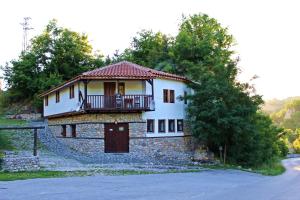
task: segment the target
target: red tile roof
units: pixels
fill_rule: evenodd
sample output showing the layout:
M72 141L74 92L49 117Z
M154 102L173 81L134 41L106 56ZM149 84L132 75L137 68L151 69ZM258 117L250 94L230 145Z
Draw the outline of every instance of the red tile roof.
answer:
M183 81L188 81L188 79L182 76L177 75L164 72L145 67L126 61L121 61L123 62L116 63L90 71L82 73L82 74L66 82L39 95L41 97L59 89L63 88L80 80L93 79L101 79L105 80L120 79L132 79L145 80L149 79L162 78Z
M148 68L126 61L122 61L122 62L117 63L100 68L90 71L86 72L81 75L84 77L93 77L109 79L119 78L130 79L146 79L159 78L163 78L179 80L188 80L184 77L180 76Z

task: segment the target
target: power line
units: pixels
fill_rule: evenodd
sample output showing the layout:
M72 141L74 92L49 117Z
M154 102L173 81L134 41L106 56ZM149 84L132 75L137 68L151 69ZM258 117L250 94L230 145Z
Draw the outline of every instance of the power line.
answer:
M30 20L32 19L29 17L24 17L24 21L21 23L20 24L22 25L23 29L23 35L22 48L22 52L25 52L27 50L28 46L28 31L34 28L30 27L29 23L29 19Z

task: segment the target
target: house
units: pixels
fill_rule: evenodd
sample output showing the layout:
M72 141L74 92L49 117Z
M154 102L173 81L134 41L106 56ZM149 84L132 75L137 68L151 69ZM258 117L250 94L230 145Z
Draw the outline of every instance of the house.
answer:
M187 132L185 124L185 110L187 106L187 102L183 97L191 92L187 86L188 80L184 77L140 66L136 64L125 61L121 62L86 72L40 95L44 100L44 117L47 119L49 128L58 140L69 147L89 156L101 157L102 160L113 160L116 156L118 161L146 162L165 161L185 161L191 158L192 147L192 140L191 135Z

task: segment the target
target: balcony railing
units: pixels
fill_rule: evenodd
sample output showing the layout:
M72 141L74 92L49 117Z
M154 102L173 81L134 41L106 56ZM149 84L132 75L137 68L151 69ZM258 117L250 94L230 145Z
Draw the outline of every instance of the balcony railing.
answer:
M145 111L154 110L154 103L151 95L116 95L112 96L98 95L87 95L87 100L85 108L85 110L94 111L110 111L114 112L123 111Z

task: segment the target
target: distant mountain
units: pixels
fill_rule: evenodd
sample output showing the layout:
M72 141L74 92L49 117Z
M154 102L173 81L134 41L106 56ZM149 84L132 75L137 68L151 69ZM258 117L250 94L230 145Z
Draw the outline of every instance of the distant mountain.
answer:
M285 104L286 104L294 100L300 100L300 96L295 96L297 97L289 97L285 99L281 100L275 99L265 101L265 103L263 107L262 108L263 111L268 114L273 114L271 113L277 112L283 108L284 108Z
M263 108L262 108L264 112L268 113L274 122L279 125L285 128L294 130L298 128L300 128L300 97L292 97L282 100L278 100L274 99L266 102Z

